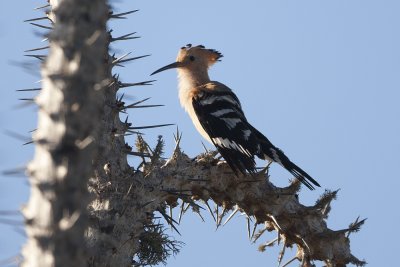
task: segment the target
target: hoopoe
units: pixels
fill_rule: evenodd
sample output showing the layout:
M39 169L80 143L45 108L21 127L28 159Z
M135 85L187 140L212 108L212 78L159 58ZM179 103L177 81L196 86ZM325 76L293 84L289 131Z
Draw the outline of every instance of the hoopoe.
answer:
M272 161L281 165L311 190L316 186L321 186L313 178L291 161L280 149L276 147L261 133L248 122L241 107L240 101L230 88L219 82L210 80L208 73L208 69L223 57L221 53L213 49L206 49L203 45L193 46L189 44L180 49L176 61L155 71L151 75L173 68L177 68L179 84L179 95L180 103L187 112L192 120L196 128L203 137L215 146L231 168L235 174L248 172L252 174L256 172L255 155L261 159Z

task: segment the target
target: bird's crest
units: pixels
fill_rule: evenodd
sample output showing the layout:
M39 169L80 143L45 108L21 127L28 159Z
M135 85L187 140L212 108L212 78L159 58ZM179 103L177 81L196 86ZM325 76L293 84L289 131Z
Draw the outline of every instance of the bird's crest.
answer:
M209 49L205 48L206 47L202 45L192 46L191 44L187 44L186 46L181 47L177 59L177 61L183 62L185 59L190 58L196 60L196 59L205 60L208 64L209 66L220 60L223 56L219 51L213 49Z

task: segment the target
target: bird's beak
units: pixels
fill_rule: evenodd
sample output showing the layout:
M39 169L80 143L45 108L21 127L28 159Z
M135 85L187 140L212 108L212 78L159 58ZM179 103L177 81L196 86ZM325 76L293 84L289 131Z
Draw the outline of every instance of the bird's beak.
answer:
M174 62L174 63L167 65L157 70L150 74L150 76L151 76L160 72L170 69L174 68L178 68L184 65L182 64L184 63L178 62Z

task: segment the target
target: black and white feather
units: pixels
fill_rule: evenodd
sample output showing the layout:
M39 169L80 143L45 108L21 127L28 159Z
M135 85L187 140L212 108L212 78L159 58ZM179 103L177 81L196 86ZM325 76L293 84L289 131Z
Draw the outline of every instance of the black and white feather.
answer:
M276 147L261 133L252 126L247 120L242 110L240 102L236 95L224 85L220 84L226 90L202 90L192 98L192 104L197 118L204 130L208 135L211 141L217 148L220 153L235 173L255 173L256 169L255 156L272 161L276 162L281 165L310 189L314 189L313 184L319 187L319 184L304 171L288 159L288 158L280 149Z

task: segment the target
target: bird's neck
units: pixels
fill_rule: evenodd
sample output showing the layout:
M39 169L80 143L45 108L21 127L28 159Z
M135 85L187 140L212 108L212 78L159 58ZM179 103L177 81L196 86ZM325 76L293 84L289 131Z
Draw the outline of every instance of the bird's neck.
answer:
M190 91L199 86L207 83L211 81L210 80L207 69L203 70L178 69L179 92L179 96L181 105L187 110L188 109L188 105L191 105L191 98Z
M178 69L178 73L179 85L180 89L186 89L186 87L188 87L193 88L204 84L210 82L210 80L207 69L201 70L180 69Z

